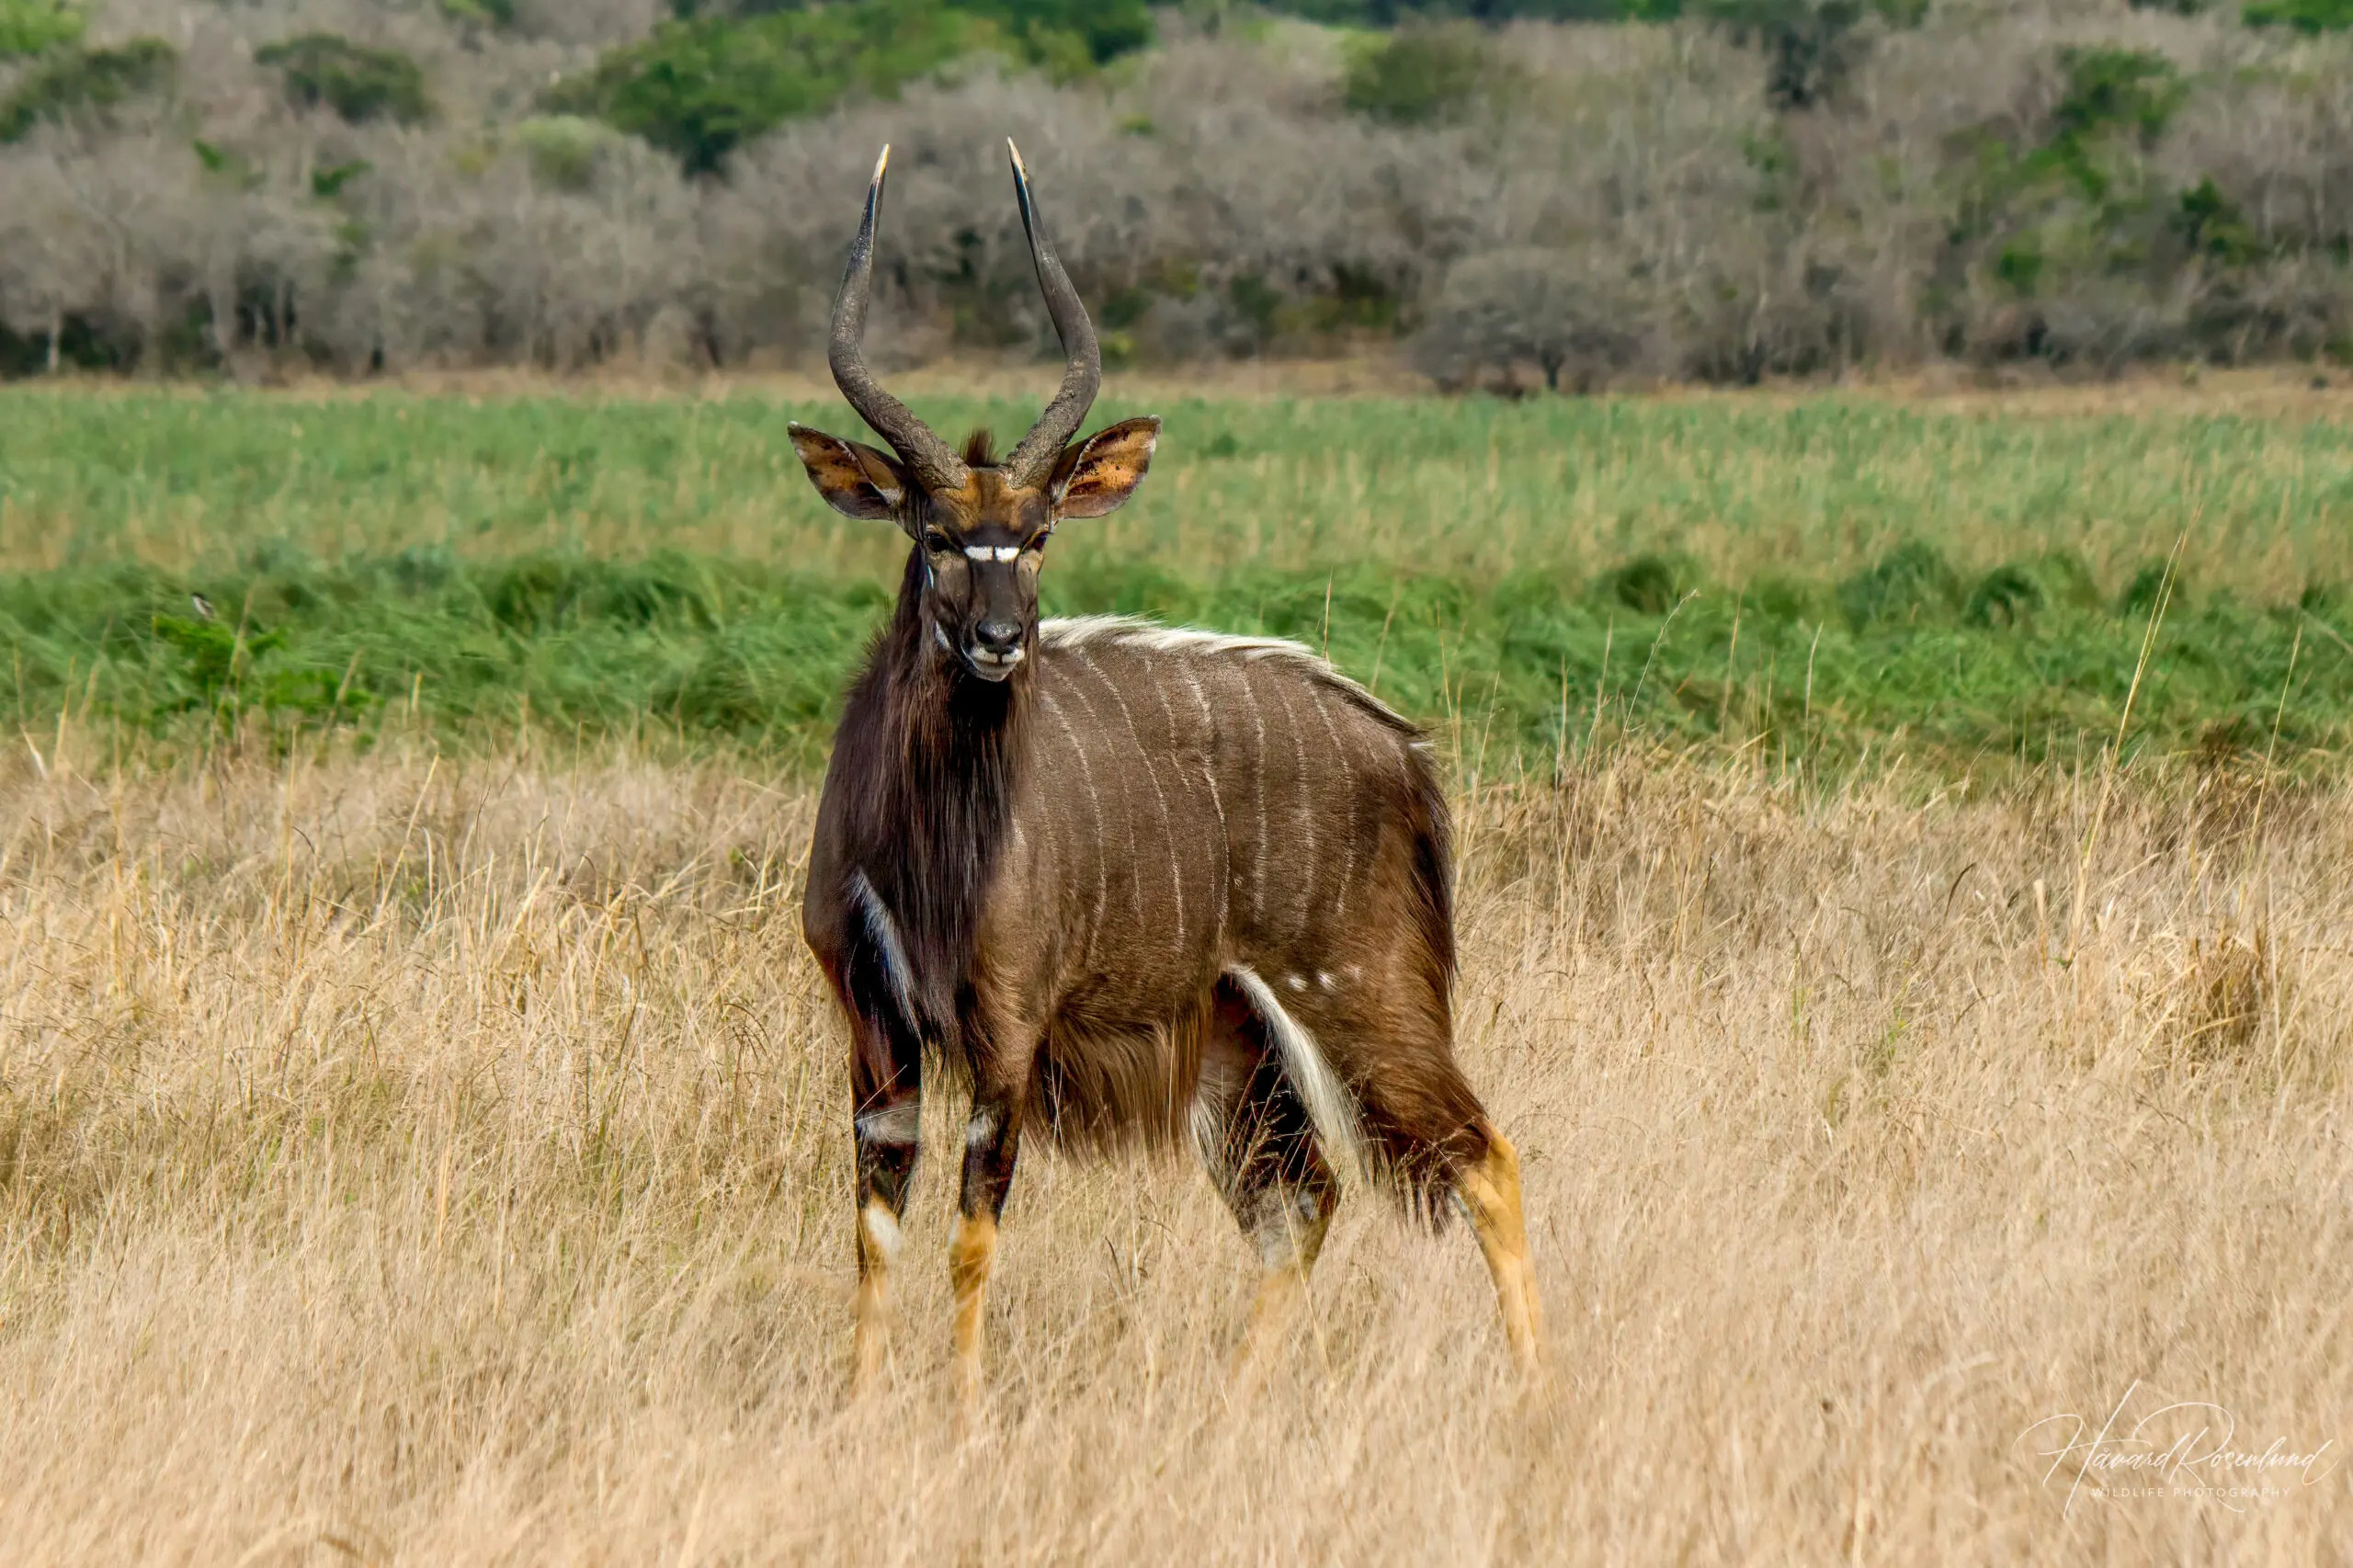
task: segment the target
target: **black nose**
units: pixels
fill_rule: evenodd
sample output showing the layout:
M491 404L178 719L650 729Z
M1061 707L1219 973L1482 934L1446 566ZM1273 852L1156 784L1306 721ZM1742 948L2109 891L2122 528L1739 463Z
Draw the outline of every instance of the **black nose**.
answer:
M981 648L992 653L1002 654L1010 652L1020 644L1023 631L1018 622L985 619L975 627L975 639Z

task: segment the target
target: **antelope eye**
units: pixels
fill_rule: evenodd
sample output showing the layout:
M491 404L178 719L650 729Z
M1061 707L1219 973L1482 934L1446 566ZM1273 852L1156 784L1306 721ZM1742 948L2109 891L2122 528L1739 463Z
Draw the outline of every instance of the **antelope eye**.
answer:
M956 549L954 542L943 532L935 529L926 531L924 541L926 550L935 552L950 552Z

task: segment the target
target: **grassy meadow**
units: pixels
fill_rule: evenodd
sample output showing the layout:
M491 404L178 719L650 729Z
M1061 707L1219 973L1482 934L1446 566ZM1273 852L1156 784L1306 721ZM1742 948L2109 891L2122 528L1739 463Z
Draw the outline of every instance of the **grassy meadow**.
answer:
M890 1387L847 1400L852 1174L841 1031L798 930L801 884L833 690L888 600L892 540L821 511L780 437L787 417L841 418L779 397L305 395L0 392L0 609L19 733L0 755L0 1563L22 1564L1479 1563L2329 1562L2353 1540L2353 428L2326 407L1952 405L1859 394L1561 402L1174 400L1155 476L1131 508L1057 538L1049 609L1131 608L1303 637L1441 730L1459 822L1460 1054L1522 1159L1551 1364L1533 1384L1512 1376L1475 1249L1459 1226L1427 1238L1352 1191L1313 1281L1313 1309L1253 1398L1233 1379L1255 1261L1201 1175L1173 1155L1087 1163L1025 1144L992 1290L989 1407L960 1431L945 1356L958 1094L929 1096ZM1017 426L1027 404L921 399L938 423Z
M1924 754L1947 767L2085 755L2116 733L2159 599L2166 604L2135 704L2135 744L2320 758L2344 748L2353 713L2353 429L2335 419L2205 413L1959 414L1855 396L1677 401L1154 400L1169 423L1154 478L1133 506L1059 536L1045 584L1048 613L1118 610L1306 640L1416 717L1472 733L1479 749L1554 756L1619 730L1807 756ZM329 396L143 392L0 394L0 629L13 653L1 699L20 729L47 731L60 715L181 740L244 715L289 729L379 728L390 711L494 737L529 720L568 734L655 729L690 744L726 737L806 766L821 755L834 699L895 583L896 533L834 517L813 495L781 432L789 418L843 426L842 407L747 394L710 398ZM1021 429L1029 403L949 396L919 401L940 428ZM209 626L190 613L192 589L222 610Z

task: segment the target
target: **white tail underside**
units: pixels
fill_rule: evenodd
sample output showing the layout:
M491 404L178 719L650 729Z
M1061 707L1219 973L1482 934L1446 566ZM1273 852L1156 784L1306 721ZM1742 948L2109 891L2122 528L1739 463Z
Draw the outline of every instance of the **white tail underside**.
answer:
M1286 1072L1305 1104L1318 1138L1332 1164L1369 1174L1370 1166L1354 1098L1327 1061L1313 1036L1287 1012L1273 991L1255 971L1238 964L1226 971L1242 989L1273 1037Z

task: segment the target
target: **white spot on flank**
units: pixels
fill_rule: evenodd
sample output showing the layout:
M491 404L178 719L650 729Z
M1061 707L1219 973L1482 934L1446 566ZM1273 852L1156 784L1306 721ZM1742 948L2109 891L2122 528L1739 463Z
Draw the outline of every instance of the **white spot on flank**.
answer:
M1301 975L1294 973L1288 977L1287 982L1288 987L1295 992L1303 991L1305 987L1305 979Z
M918 1018L915 1002L912 974L898 933L886 907L862 869L853 869L848 880L849 893L864 917L870 936L879 949L886 981L901 1013L902 1020L911 1031L918 1029Z
M894 1263L902 1247L903 1233L897 1221L880 1201L870 1201L861 1211L861 1228L870 1250L886 1265Z
M1336 987L1333 976L1327 971L1318 971L1316 981L1319 987L1325 992L1330 992Z
M1323 1055L1313 1038L1291 1017L1265 982L1247 966L1235 966L1227 971L1244 991L1274 1038L1283 1066L1309 1111L1320 1142L1336 1163L1350 1163L1361 1170L1369 1168L1354 1099Z

